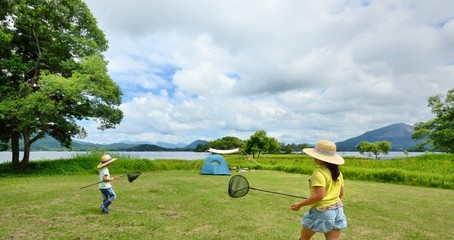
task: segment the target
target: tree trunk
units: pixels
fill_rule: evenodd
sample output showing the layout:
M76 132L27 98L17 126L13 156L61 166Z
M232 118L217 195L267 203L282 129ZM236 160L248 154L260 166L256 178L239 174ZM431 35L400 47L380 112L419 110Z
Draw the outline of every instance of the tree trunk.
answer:
M20 164L20 169L24 169L23 170L28 168L28 165L30 157L31 143L29 135L24 133L24 152L22 160Z
M17 132L12 132L11 135L11 140L12 158L12 164L14 168L19 167L19 144L20 134Z

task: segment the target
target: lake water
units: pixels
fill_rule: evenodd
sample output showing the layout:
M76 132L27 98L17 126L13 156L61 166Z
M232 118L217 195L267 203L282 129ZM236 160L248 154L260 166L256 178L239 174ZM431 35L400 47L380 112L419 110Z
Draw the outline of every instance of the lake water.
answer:
M117 157L125 156L150 159L152 160L159 159L169 159L192 160L204 160L211 154L207 152L153 152L109 152L110 155ZM34 161L39 160L51 160L71 158L78 154L85 154L88 152L62 151L35 151L30 153L30 160ZM0 163L6 162L10 162L12 157L12 152L0 152ZM406 155L402 152L391 152L387 155L378 155L382 159L387 159L397 157L403 157ZM343 156L347 156L364 157L358 152L338 152L339 155ZM415 156L420 155L425 153L423 152L409 152L408 156ZM23 154L21 151L20 155L20 159L22 159ZM374 158L373 156L370 158Z
M152 160L159 159L169 159L192 160L197 160L204 159L210 154L206 152L109 152L110 156L116 157L127 156L133 158L135 157L140 158L144 158ZM85 154L88 152L64 151L34 151L30 153L30 160L34 161L39 160L52 160L72 158L74 156L78 154ZM0 163L7 162L11 162L12 154L11 152L0 152ZM20 158L21 160L24 152L20 152Z

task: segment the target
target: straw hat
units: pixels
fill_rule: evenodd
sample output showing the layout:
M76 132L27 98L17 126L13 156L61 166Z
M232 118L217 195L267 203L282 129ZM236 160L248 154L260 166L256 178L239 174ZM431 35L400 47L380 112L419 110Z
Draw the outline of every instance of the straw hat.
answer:
M321 140L316 144L315 148L307 148L303 149L303 152L315 158L325 162L331 163L336 165L340 165L344 164L344 160L340 155L336 154L336 144L328 140Z
M102 155L100 161L101 159L101 163L96 167L99 169L112 162L116 160L117 160L117 158L113 158L109 155Z

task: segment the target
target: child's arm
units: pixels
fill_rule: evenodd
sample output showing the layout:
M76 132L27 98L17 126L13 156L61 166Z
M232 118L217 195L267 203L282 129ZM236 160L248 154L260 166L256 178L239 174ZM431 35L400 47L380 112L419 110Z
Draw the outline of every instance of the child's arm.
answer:
M103 178L103 182L111 182L115 180L119 179L119 176L116 176L112 178L108 178L107 176L109 175L104 175Z
M325 188L320 186L316 186L315 188L314 186L314 195L312 195L308 198L302 201L298 202L295 203L291 205L291 209L294 211L297 211L303 206L311 205L318 202L322 200L325 195Z

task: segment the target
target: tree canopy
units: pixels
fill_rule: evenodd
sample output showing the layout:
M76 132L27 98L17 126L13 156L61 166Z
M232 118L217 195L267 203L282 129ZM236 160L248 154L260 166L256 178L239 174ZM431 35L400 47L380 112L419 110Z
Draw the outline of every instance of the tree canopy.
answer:
M454 89L450 89L444 98L442 94L429 97L428 100L428 105L431 109L432 113L437 116L433 119L423 122L419 122L415 123L415 130L412 135L413 139L424 139L419 146L429 145L433 148L432 150L440 151L450 153L454 153Z
M209 142L207 145L208 148L213 148L223 150L225 150L237 148L242 148L245 144L242 140L236 137L230 136L226 136L228 137L224 137L221 139L219 139Z
M293 144L278 143L276 139L270 138L266 136L266 132L262 130L254 133L255 136L248 140L244 141L236 137L230 136L225 137L211 141L205 144L200 144L193 150L197 152L202 152L206 151L210 148L225 150L237 148L240 148L253 155L258 154L263 152L272 153L285 153L289 154L293 152L300 152L304 148L312 147L311 145L306 143L300 144ZM260 152L259 150L259 146L263 146ZM252 141L254 141L256 146L252 146L254 145ZM249 144L248 148L245 144ZM270 148L267 146L273 146ZM265 142L260 142L263 140ZM267 141L269 143L265 143Z
M95 19L84 2L80 0L8 0L0 2L0 126L1 130L0 137L3 148L10 145L13 153L12 160L13 165L23 168L27 168L31 144L47 134L55 138L65 147L70 147L74 136L84 137L87 133L76 121L94 118L101 130L115 127L123 119L123 114L118 107L121 103L122 92L118 85L111 79L107 72L107 64L102 53L109 48L104 33L98 27ZM24 140L24 158L19 162L19 140Z
M252 154L255 159L256 155L259 158L261 154L266 153L278 153L280 149L280 143L276 140L278 139L268 137L266 131L262 130L258 130L260 131L256 131L253 135L251 135L250 139L246 141L245 147L245 151L250 154Z
M311 145L307 143L297 144L293 143L289 144L284 143L280 143L281 146L280 149L281 152L289 154L289 153L296 152L300 152L305 148L309 148L313 147Z
M386 155L388 154L391 148L391 143L387 141L382 141L372 142L362 141L356 146L359 152L364 155L366 153L374 154L377 159L379 157L377 156L381 153L385 154Z

